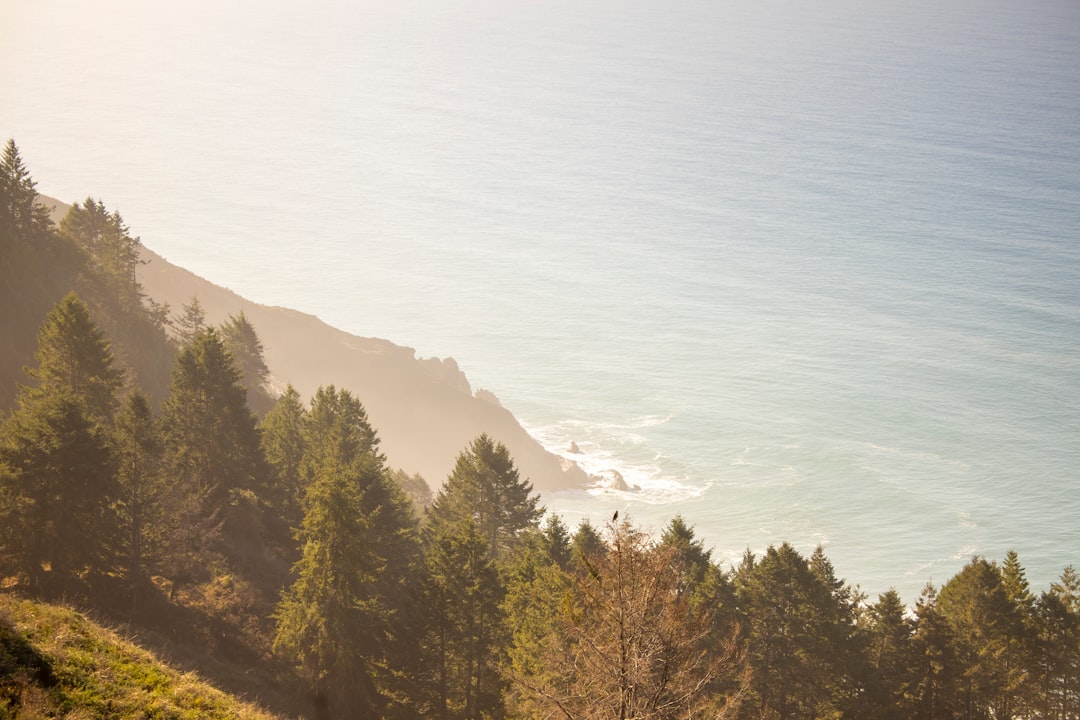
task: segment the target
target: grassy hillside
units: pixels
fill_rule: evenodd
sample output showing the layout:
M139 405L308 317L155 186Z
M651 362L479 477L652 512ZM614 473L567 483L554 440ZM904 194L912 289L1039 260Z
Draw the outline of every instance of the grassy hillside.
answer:
M230 718L257 720L277 717L213 688L193 674L174 670L149 653L70 608L20 599L6 593L0 595L0 719L15 718L64 717L73 718L128 717L173 719Z

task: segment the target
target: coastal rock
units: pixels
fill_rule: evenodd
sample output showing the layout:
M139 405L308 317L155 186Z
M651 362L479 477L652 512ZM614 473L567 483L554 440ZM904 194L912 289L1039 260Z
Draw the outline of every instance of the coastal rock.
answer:
M568 452L575 454L581 454L581 450L577 444L578 443L571 441Z
M618 491L623 492L630 492L639 491L640 487L636 485L631 486L627 483L622 475L616 470L611 469L603 471L599 476L592 476L596 486Z

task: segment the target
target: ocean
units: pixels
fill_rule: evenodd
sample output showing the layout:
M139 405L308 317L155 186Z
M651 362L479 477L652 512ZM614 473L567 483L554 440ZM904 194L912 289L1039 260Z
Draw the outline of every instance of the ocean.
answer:
M655 532L679 513L726 565L785 540L807 554L821 544L840 575L872 596L894 586L910 604L927 581L941 586L975 554L998 560L1015 548L1036 590L1045 589L1080 552L1080 5L1072 0L981 0L793 3L780 0L439 0L238 3L50 0L0 3L0 139L14 136L41 192L69 201L101 197L155 252L257 302L301 309L354 334L387 338L427 356L453 356L476 387L488 388L547 447L597 474L619 473L636 491L595 488L547 495L542 501L574 526L584 517L602 524L616 508Z

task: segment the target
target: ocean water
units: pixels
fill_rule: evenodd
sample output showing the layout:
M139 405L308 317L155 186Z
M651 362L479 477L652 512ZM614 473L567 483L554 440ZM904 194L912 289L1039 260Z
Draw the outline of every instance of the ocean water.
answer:
M259 302L300 308L355 334L385 337L426 355L454 356L476 386L490 388L540 441L599 475L616 471L639 490L627 493L598 487L543 498L572 525L585 517L601 524L616 508L655 531L680 512L725 564L785 539L806 553L821 543L841 575L873 595L892 586L911 604L925 582L943 583L975 553L996 559L1015 548L1038 590L1080 556L1080 5L1070 0L988 0L790 3L779 0L567 0L262 3L196 1L168 6L129 0L92 4L57 1L0 4L0 136L15 138L42 192L73 202L92 194L118 210L146 244L171 260Z

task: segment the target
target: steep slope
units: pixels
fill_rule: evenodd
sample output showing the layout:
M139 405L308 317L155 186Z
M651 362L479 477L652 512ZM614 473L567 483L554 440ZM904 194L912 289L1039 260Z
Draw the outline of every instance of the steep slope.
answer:
M321 385L331 384L351 390L364 404L379 435L390 465L422 476L436 488L452 470L457 454L482 432L507 445L522 475L529 478L540 491L583 486L589 479L576 465L565 465L561 459L543 449L493 397L486 393L474 394L466 378L453 359L418 359L413 349L379 339L357 337L331 327L315 317L293 310L256 304L172 264L151 251L144 249L144 264L138 277L150 296L177 311L195 295L206 310L208 322L218 323L243 310L255 327L265 347L265 358L275 382L282 387L289 382L306 398Z
M0 595L0 717L147 717L185 719L224 718L267 720L277 717L215 689L191 673L182 673L165 665L152 654L123 639L71 609L17 598L5 593Z

